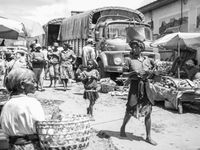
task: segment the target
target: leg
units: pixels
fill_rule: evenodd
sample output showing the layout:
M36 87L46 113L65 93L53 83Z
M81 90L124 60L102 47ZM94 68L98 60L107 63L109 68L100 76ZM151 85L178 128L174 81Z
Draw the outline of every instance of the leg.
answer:
M151 110L150 113L145 117L145 121L146 133L146 142L147 142L153 145L157 145L157 143L153 140L151 138Z
M89 109L89 113L93 118L93 111L94 101L90 100Z
M120 130L120 136L122 137L126 137L125 130L126 125L130 119L131 118L131 114L129 114L126 110L125 115L123 121L123 123Z
M40 68L39 82L40 86L40 90L43 91L43 83L44 73L44 69L42 68Z
M58 77L54 77L54 88L56 88L57 78Z
M53 77L50 76L50 83L49 87L53 86L52 85Z
M63 85L65 92L67 88L66 81L65 80L67 79L61 79L61 80L63 84Z
M66 79L64 80L66 87L67 90L68 79Z

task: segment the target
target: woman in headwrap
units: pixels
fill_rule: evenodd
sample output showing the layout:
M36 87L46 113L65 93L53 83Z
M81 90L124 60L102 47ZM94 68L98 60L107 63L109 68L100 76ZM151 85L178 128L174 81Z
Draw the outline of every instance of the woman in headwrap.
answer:
M130 53L130 59L128 59L125 65L125 71L128 71L127 76L129 77L130 83L130 87L128 97L128 101L126 105L126 111L123 122L122 127L121 125L120 135L124 137L126 136L125 131L126 124L127 124L131 117L132 116L138 118L142 116L146 117L145 118L146 136L146 141L151 144L153 145L157 145L157 143L152 140L151 137L151 120L152 104L149 100L147 96L145 86L145 82L149 73L150 69L153 67L150 61L147 57L142 57L141 54L141 50L142 52L145 48L145 47L144 43L138 40L131 40L129 44L132 49Z
M36 129L35 124L37 121L41 121L45 120L44 112L42 107L39 101L36 99L27 95L27 94L36 92L35 91L35 76L33 72L31 70L23 68L18 68L10 71L5 80L5 85L7 89L10 93L10 99L3 107L3 108L0 119L1 126L4 132L9 138L9 149L14 150L41 150L41 148L39 142L38 136L36 133Z

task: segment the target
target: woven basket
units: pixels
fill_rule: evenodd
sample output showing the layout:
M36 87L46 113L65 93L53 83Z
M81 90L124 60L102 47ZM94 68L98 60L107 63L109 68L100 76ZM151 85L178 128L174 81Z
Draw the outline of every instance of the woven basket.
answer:
M85 148L89 145L89 141L91 129L90 126L89 117L86 115L72 115L74 116L70 116L63 121L45 121L37 122L36 125L37 132L42 145L47 149L49 150L58 149L65 149L76 150Z
M103 93L107 93L113 91L114 91L115 87L115 86L103 83L101 85L101 92Z

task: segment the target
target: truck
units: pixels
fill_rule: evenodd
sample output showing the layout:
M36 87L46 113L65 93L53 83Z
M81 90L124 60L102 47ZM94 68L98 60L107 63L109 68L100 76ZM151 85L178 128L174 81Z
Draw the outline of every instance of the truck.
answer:
M145 23L144 15L140 12L138 10L134 10L129 8L119 7L104 7L84 12L64 19L61 24L60 27L59 35L58 39L62 42L66 42L70 44L78 58L78 62L81 63L82 59L82 52L83 48L86 44L87 38L92 38L95 42L94 46L96 54L96 60L98 63L101 78L102 77L116 77L123 73L123 65L126 59L129 55L131 49L127 42L126 33L126 28L131 26L142 34L145 38L145 47L147 48L144 50L149 52L155 56L154 59L157 59L158 57L154 52L152 47L150 45L152 41L152 33L151 29L149 25Z

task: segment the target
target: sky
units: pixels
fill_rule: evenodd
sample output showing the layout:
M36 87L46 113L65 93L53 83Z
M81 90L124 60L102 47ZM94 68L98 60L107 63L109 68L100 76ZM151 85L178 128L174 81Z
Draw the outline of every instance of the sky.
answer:
M127 7L132 9L136 9L142 6L156 0L1 0L0 9L0 16L6 17L9 18L14 19L18 17L33 20L38 22L42 25L53 19L63 17L69 17L71 11L84 11L102 7L107 6L114 6Z

